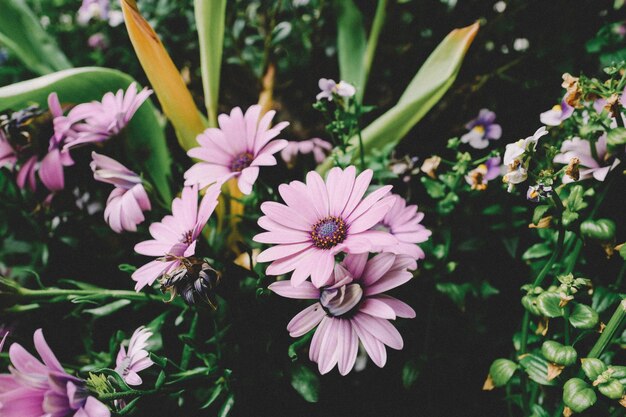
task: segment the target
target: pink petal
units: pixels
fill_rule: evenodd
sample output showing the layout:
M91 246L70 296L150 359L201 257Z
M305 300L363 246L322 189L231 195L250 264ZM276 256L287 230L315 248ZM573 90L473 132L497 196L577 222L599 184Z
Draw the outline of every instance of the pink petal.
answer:
M320 253L317 258L313 264L313 268L311 272L311 276L313 284L319 288L327 284L331 276L335 263L335 259L332 253L328 251L319 251Z
M271 247L265 250L259 254L257 258L257 262L264 263L291 256L303 251L311 247L311 242L303 242L305 243L283 244Z
M356 169L353 165L343 170L336 168L331 169L326 180L330 204L329 211L331 215L340 217L348 201L355 182Z
M296 287L295 287L288 281L277 281L268 286L268 289L283 297L295 299L319 299L320 294L320 290L311 283L307 281Z
M364 198L347 217L344 211L344 217L347 222L351 224L357 219L361 216L368 212L376 203L382 199L389 193L393 186L384 186L377 189ZM394 202L393 198L389 198L387 202L389 206L388 209L392 208Z
M317 362L319 357L319 352L321 347L321 343L324 336L326 332L326 329L332 320L333 319L327 316L324 316L321 321L316 331L314 332L309 349L309 359L312 361Z
M48 368L64 373L65 372L62 366L48 345L43 335L42 329L37 329L34 333L33 340L34 338L34 344L37 351L43 361Z
M395 311L389 306L385 303L381 301L374 298L367 298L361 303L359 307L359 311L370 315L377 318L395 320L396 316Z
M358 338L349 320L345 319L339 319L340 326L340 330L338 344L341 347L340 352L341 352L338 358L338 368L341 375L347 375L352 369L356 361L358 350Z
M353 277L358 278L362 276L363 272L368 261L368 253L362 253L358 254L347 254L343 261L343 265L349 270Z
M316 326L326 317L326 314L322 307L319 303L316 303L303 310L291 319L287 326L290 336L295 337L301 336L307 333Z
M360 279L364 286L369 287L380 279L383 275L389 271L394 264L396 259L395 255L391 253L382 253L375 256L370 260L367 263Z
M386 274L375 283L371 286L364 288L364 293L366 296L379 294L389 290L397 287L409 281L413 276L410 272L406 271L391 271Z
M393 297L386 295L382 294L368 299L369 300L375 299L386 304L393 309L397 317L406 318L415 318L416 314L414 310L407 304Z
M382 368L385 364L387 359L386 350L384 344L371 334L353 319L351 321L352 326L362 343L366 351L372 360L377 366Z
M324 375L330 371L334 367L338 360L338 353L337 355L338 345L339 319L331 318L330 322L326 329L324 336L321 341L318 359L318 367L320 374Z
M343 211L341 215L345 219L353 212L355 208L361 201L370 184L373 175L373 171L369 169L365 169L356 179L352 191Z
M261 211L275 222L290 228L307 232L310 232L312 225L298 212L292 208L282 204L269 201L271 202L265 202L261 204Z
M353 320L357 322L363 329L365 329L376 338L391 348L399 350L403 348L403 341L401 336L397 329L387 320L371 316L367 314L359 314L354 315Z
M329 215L329 199L326 185L319 174L314 171L310 171L307 175L306 180L306 184L309 191L309 196L314 208L316 211L318 219L323 219Z

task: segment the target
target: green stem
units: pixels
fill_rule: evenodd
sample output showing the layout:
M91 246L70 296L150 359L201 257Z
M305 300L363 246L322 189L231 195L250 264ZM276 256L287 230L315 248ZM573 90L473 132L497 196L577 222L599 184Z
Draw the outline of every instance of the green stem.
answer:
M61 296L67 297L68 301L76 297L110 298L114 298L144 301L157 301L163 304L164 300L160 296L143 293L138 293L133 291L101 289L87 290L60 289L54 288L33 290L21 287L17 287L17 294L24 298L49 298Z
M626 298L620 302L620 303L600 337L587 356L589 358L597 358L601 355L605 348L609 345L615 334L621 326L626 316Z
M98 399L102 401L107 401L126 398L131 397L141 396L154 394L159 392L161 389L153 389L149 390L131 390L119 392L107 393L99 394Z
M181 369L186 370L188 367L192 352L191 347L187 344L185 344L183 350L181 357L181 361L180 366ZM198 320L198 312L195 312L190 326L189 333L188 333L191 338L195 338L197 328Z
M388 0L378 0L377 6L365 53L363 59L364 74L363 79L363 84L357 92L357 100L360 104L364 96L365 89L378 42L379 37L385 20Z
M564 307L564 339L565 345L569 346L570 344L570 325L569 321L570 313L570 308L569 304Z

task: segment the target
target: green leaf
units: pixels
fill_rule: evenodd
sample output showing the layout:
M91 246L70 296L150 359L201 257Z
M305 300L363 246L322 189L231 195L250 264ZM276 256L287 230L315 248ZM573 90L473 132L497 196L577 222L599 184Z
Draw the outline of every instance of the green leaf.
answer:
M234 398L234 394L230 394L227 398L225 402L223 404L218 413L218 417L227 417L230 413L231 412L235 402Z
M40 75L47 74L59 70L71 68L71 64L53 39L41 26L38 19L23 0L3 0L0 16L0 43L8 48L32 71Z
M597 326L599 319L598 313L590 307L586 305L582 304L575 304L569 318L569 320L573 327L581 329L591 329Z
M367 42L362 13L352 0L336 0L334 3L336 9L338 30L337 35L337 49L339 62L340 74L341 79L353 85L359 90L364 89L365 79L364 59L367 46Z
M382 149L387 146L397 144L427 113L441 98L453 83L460 69L463 59L479 28L479 22L467 27L453 30L437 47L419 70L404 92L396 105L374 121L362 131L362 136L365 154L369 155L376 149ZM359 138L356 136L350 139L352 161L357 161L358 157ZM317 168L319 172L326 172L333 164L332 158L329 158Z
M621 399L624 394L624 387L618 380L614 379L610 379L608 382L602 383L597 386L598 390L604 395L609 398L615 400Z
M534 403L531 407L532 415L531 413L530 417L550 417L550 414L543 408L539 405Z
M437 283L436 287L438 291L448 296L462 311L465 307L465 299L467 295L472 289L472 285L469 283L458 284L450 282L445 283Z
M538 205L535 209L533 215L532 221L534 225L538 225L539 221L543 218L546 212L550 209L550 205Z
M622 127L618 127L610 130L607 134L607 147L610 149L615 149L619 148L623 149L624 145L626 145L626 128Z
M598 377L600 375L607 370L607 366L600 359L594 358L582 358L581 361L583 370L585 374L590 381L595 381Z
M530 379L531 379L541 385L551 386L556 384L556 381L553 379L548 381L548 367L549 363L543 358L532 354L527 354L520 357L519 362L524 368Z
M402 383L404 388L408 390L415 382L418 378L420 374L421 369L421 365L418 361L413 359L406 362L402 370Z
M155 388L158 389L163 386L164 382L165 384L166 375L164 371L162 369L161 372L159 374L155 383Z
M133 81L132 77L116 70L96 67L86 67L61 71L26 81L0 88L0 112L9 109L19 109L35 102L47 109L47 97L52 92L57 92L61 103L77 104L101 99L106 92L127 88ZM133 160L140 161L145 172L153 182L157 190L166 201L171 201L171 193L168 181L171 170L171 159L167 148L165 135L155 109L151 101L147 100L137 111L126 129L129 140L121 145L125 146Z
M86 313L92 314L97 317L103 317L111 314L117 311L130 304L131 304L131 301L126 299L121 299L108 304L103 305L103 306L91 309L82 310Z
M209 397L205 403L199 408L203 409L208 408L210 405L214 403L224 389L224 385L222 384L217 384L211 393Z
M319 397L320 382L317 374L312 371L307 367L303 365L296 365L292 371L291 380L291 385L303 398L306 402L314 403L318 401Z
M517 368L517 364L511 360L505 359L496 359L490 367L489 372L495 386L500 387L506 385L513 375Z
M421 177L421 181L430 197L434 199L441 199L446 195L445 190L445 185L438 181L425 177Z
M195 17L199 40L202 78L205 101L205 105L207 109L209 123L211 127L217 127L217 114L219 95L219 89L224 37L226 0L195 0Z
M564 312L563 308L559 306L561 300L560 296L556 293L552 292L544 292L538 295L536 300L537 308L543 316L551 318L560 317L564 316Z
M565 366L570 366L576 362L577 354L576 350L571 346L565 346L555 341L545 341L542 346L541 350L544 357L549 361L553 363Z
M610 241L615 235L615 231L616 227L615 222L609 219L600 219L596 220L587 220L581 223L580 228L581 233L584 237L598 240L603 241Z
M595 404L597 397L593 389L584 381L578 378L572 378L565 383L563 389L563 400L566 406L567 406L575 412L580 413Z
M551 246L545 243L537 243L528 248L522 256L522 259L526 261L529 260L542 258L547 256L551 254L553 250L552 250Z

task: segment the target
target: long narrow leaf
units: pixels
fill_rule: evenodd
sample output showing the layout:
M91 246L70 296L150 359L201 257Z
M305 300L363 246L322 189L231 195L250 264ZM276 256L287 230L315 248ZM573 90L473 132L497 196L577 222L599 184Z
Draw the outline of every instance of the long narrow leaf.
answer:
M479 28L478 21L472 25L459 29L455 29L443 40L429 57L413 79L395 106L375 120L362 131L363 144L366 156L374 149L381 149L389 144L397 144L427 113L441 98L453 83L460 69L463 59ZM353 137L350 141L354 162L358 157L358 137ZM332 164L330 157L317 170L321 172L327 171Z
M43 107L47 107L47 97L52 92L57 92L62 103L77 104L94 100L100 100L105 93L127 87L133 81L132 77L116 70L94 67L86 67L61 71L26 81L0 88L0 112L9 109L17 109L36 103ZM165 201L171 201L171 193L168 181L170 174L171 159L166 144L165 135L152 102L148 99L135 114L127 128L127 135L130 140L124 144L133 158L141 163L146 174L150 177L158 191Z
M217 110L219 95L219 89L223 47L225 22L226 0L195 0L195 17L199 39L202 77L205 100L205 105L207 109L209 125L213 127L217 126Z
M44 31L36 17L23 0L2 0L0 8L0 43L7 47L32 71L41 75L64 69L71 68L71 64L57 45L53 38Z
M165 49L158 36L150 25L141 15L134 0L120 0L128 33L138 58L160 102L165 114L172 123L177 133L180 144L186 150L197 145L196 136L204 130L205 126L191 95L178 70Z
M336 0L335 5L337 12L337 19L338 29L337 42L340 73L341 79L354 85L359 90L364 87L365 79L365 74L363 66L367 45L366 33L364 28L363 17L358 7L354 4L353 0Z

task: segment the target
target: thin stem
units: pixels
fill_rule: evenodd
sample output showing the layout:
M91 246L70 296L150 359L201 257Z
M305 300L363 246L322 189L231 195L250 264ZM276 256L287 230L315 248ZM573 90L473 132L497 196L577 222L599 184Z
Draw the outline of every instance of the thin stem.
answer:
M138 293L133 291L101 289L87 290L60 289L54 288L34 290L21 287L16 288L18 295L25 298L49 298L61 296L65 296L70 300L75 297L113 298L127 299L131 300L148 301L157 301L163 304L164 300L160 296L143 293Z
M621 301L606 327L600 337L587 356L589 358L598 358L610 343L618 329L620 328L626 317L626 299Z

